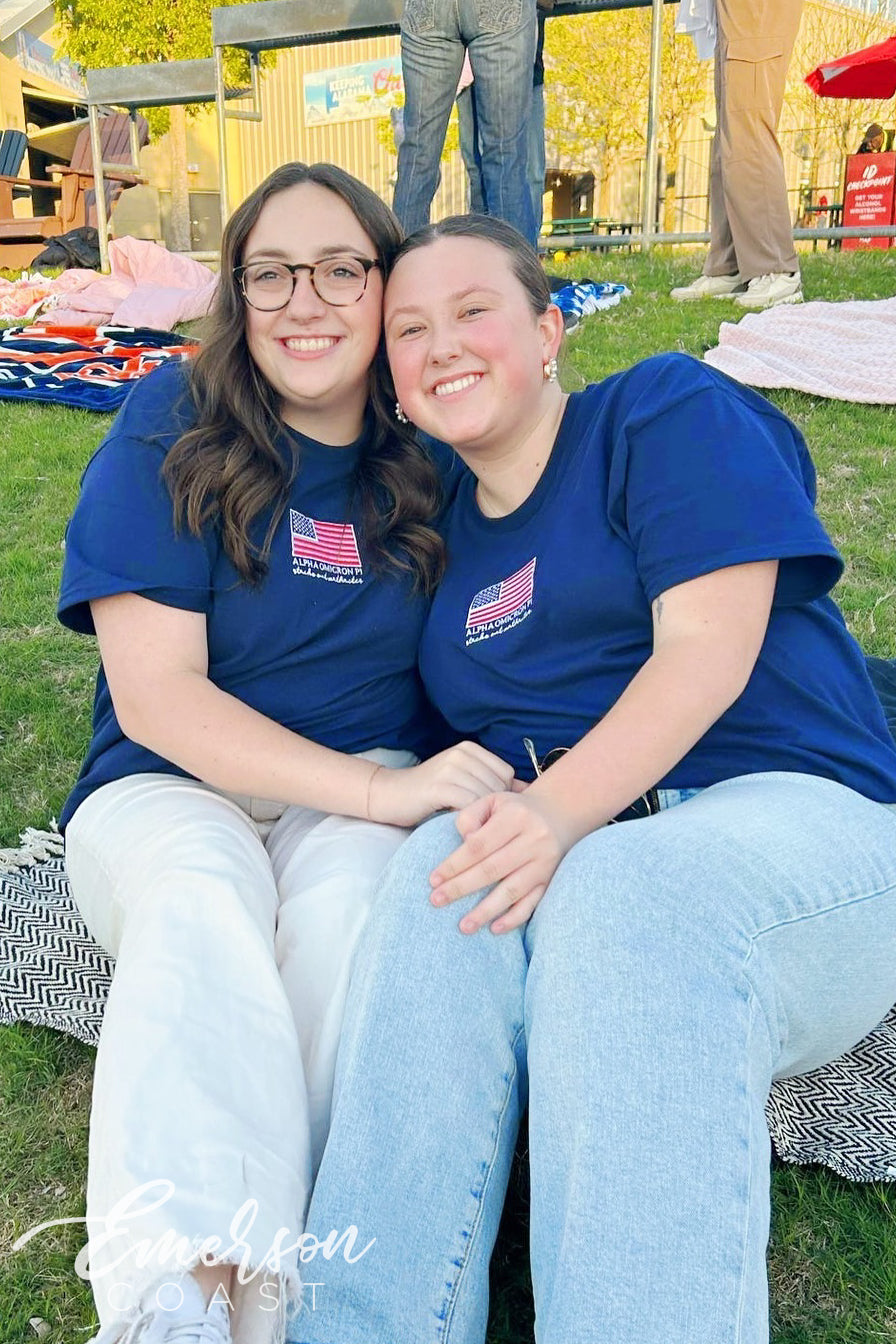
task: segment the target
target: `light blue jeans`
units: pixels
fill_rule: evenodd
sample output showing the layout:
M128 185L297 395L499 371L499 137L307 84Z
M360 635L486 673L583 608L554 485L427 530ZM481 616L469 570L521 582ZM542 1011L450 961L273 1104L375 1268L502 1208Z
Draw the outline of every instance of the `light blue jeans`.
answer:
M408 234L426 224L439 176L440 157L466 49L469 53L474 74L483 190L489 213L505 218L533 243L536 235L527 177L527 140L537 28L535 0L456 0L449 6L438 0L406 0L401 25L402 70L405 91L404 138L399 148L394 210Z
M477 118L474 87L471 83L458 93L456 101L458 116L459 148L466 172L468 184L468 203L470 212L482 214L486 212L486 202L483 194Z
M546 171L544 84L533 85L532 100L527 136L527 166L530 194L532 200L536 237L540 232L543 220L543 201Z
M475 85L469 85L457 95L458 122L460 151L467 172L469 211L477 213L487 213L487 205L483 194L481 160L478 137L478 121L475 96ZM546 167L544 105L544 85L533 85L531 110L527 130L527 174L532 203L535 234L540 232L543 215L543 201Z
M531 1260L539 1344L764 1344L768 1337L765 1255L769 1221L769 1141L763 1107L773 1078L807 1071L847 1050L879 1022L896 999L896 811L822 778L775 773L737 778L704 790L653 817L602 829L572 848L524 932L464 937L455 926L471 900L439 911L427 904L429 870L458 843L453 818L441 815L417 831L391 862L359 952L337 1069L335 1113L307 1224L320 1237L353 1224L373 1247L356 1264L337 1258L309 1266L316 1288L290 1326L289 1340L316 1344L482 1344L487 1317L487 1270L528 1085L531 1186Z

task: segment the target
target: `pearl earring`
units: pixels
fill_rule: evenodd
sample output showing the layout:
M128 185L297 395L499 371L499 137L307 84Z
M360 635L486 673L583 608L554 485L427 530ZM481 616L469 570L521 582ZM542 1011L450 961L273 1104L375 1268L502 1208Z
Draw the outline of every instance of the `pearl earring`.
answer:
M543 372L544 380L548 382L557 382L558 378L558 363L556 357L553 357L543 363Z
M399 423L405 424L409 423L408 418L404 412L399 401L396 401L395 406L395 416Z

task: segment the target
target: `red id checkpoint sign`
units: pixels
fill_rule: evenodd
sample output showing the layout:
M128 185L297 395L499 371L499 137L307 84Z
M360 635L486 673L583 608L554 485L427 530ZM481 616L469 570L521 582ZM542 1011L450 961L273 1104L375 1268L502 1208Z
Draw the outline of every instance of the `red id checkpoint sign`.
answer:
M846 227L883 226L894 223L894 202L896 198L896 153L887 153L854 155L847 157L843 215L842 222ZM887 237L843 238L842 245L843 250L888 248L893 240Z

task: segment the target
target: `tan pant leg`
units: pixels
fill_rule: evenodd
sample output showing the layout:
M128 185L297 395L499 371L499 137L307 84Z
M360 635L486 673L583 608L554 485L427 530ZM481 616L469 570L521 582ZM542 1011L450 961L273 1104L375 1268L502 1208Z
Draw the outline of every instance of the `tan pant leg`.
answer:
M738 260L728 219L727 208L724 188L721 134L721 109L723 105L722 80L722 42L720 37L716 47L714 67L714 84L717 124L712 143L709 196L711 238L709 250L704 267L704 274L711 276L727 276L738 272Z
M736 269L747 279L766 273L798 270L781 152L776 135L783 99L787 70L799 27L803 0L717 0L717 15L719 32L716 71L717 129L714 141L711 189L712 241L705 268L706 274L727 274Z

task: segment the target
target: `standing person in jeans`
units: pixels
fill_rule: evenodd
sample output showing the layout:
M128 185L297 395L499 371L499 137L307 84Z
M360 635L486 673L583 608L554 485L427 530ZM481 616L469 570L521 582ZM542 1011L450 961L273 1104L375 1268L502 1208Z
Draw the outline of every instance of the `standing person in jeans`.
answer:
M803 300L799 264L793 244L792 228L783 163L776 132L781 112L788 66L799 28L803 0L716 0L717 38L715 57L715 91L717 123L712 145L710 196L711 240L702 275L690 284L671 290L673 299L732 298L740 306L754 309Z
M476 87L476 108L484 195L489 213L509 221L530 241L535 242L535 223L527 177L528 130L537 29L535 0L460 0L449 6L445 0L406 0L401 23L401 55L405 91L404 138L399 148L394 210L407 233L426 224L438 181L440 157L462 70L465 49L469 54Z
M385 872L355 968L339 1055L332 1126L308 1216L316 1238L355 1225L363 1256L307 1266L316 1287L286 1335L295 1344L483 1344L488 1308L488 1267L523 1106L529 1107L531 1261L538 1344L768 1344L769 1137L764 1109L773 1078L804 1073L848 1050L887 1015L896 995L896 749L858 647L829 593L844 566L813 508L815 471L800 432L772 404L688 357L664 353L566 397L556 379L562 325L536 254L499 220L471 217L445 220L404 243L387 284L383 323L398 402L413 424L452 446L466 465L443 521L449 559L421 640L420 668L431 699L453 725L510 762L529 783L420 826Z

